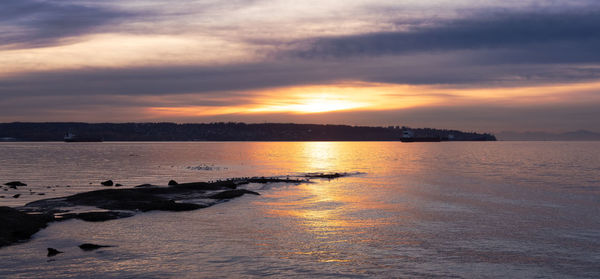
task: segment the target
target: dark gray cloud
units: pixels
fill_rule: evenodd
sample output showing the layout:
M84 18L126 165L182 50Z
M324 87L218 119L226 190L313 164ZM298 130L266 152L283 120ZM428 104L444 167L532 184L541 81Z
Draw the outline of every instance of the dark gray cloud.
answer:
M319 38L298 42L301 50L293 51L292 55L304 58L345 58L357 56L404 55L419 53L490 49L498 53L491 52L481 59L495 62L546 63L582 62L600 62L600 28L600 9L591 8L587 10L582 10L523 12L510 12L506 11L494 12L483 12L471 18L463 18L451 21L432 21L427 25L419 25L407 31L370 33L356 35Z
M108 25L133 16L130 13L96 5L91 5L74 1L53 1L31 0L2 0L0 7L0 48L24 48L37 47L55 44L64 39L95 32Z
M239 93L253 90L277 87L333 83L345 80L354 80L403 84L454 84L464 86L511 86L541 84L548 82L567 82L593 80L600 78L600 67L581 67L574 65L472 65L465 63L464 56L469 54L455 54L451 60L446 55L417 55L401 59L390 59L386 57L367 59L350 59L342 61L305 61L291 60L221 66L180 66L86 69L28 73L0 78L0 93L5 98L13 96L76 96L107 95L124 96L147 95L208 94L220 92L222 97L240 98L249 93Z
M204 93L243 90L320 82L336 79L336 74L329 74L314 68L315 64L292 64L258 63L215 67L185 66L145 67L118 69L95 69L31 73L10 77L0 78L0 90L4 96L41 95L169 95L192 93Z

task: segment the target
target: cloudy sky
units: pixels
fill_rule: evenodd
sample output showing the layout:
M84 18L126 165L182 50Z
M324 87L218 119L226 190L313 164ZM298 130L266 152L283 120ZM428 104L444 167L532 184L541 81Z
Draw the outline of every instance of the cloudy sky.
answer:
M600 2L595 0L546 1L426 0L303 0L181 0L1 0L0 8L0 122L29 121L144 122L148 121L201 122L225 121L323 123L362 125L404 125L418 127L451 128L489 132L534 130L555 132L582 129L600 131Z

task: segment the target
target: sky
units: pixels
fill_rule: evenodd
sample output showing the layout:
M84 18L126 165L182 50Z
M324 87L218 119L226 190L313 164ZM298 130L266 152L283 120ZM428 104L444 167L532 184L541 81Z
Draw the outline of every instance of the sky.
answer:
M600 0L547 1L425 0L313 0L295 1L273 0L103 0L1 0L0 8L0 122L26 121L139 122L167 122L190 123L231 121L255 123L280 122L447 128L481 132L528 131L562 132L583 129L600 132Z

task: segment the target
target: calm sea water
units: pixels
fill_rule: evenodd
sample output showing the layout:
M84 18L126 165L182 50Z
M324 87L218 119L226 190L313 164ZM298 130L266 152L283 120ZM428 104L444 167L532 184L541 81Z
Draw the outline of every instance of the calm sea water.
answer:
M111 179L128 187L144 183L165 184L169 179L185 182L244 176L294 175L310 172L358 172L355 176L300 185L273 184L265 186L249 185L262 196L246 196L208 208L190 212L151 212L124 219L95 223L74 220L52 224L28 242L0 249L0 278L153 278L328 277L388 278L392 277L491 278L600 278L600 142L476 142L454 143L342 142L106 143L0 143L0 182L19 180L30 185L17 190L0 191L0 205L19 206L29 201L101 188L99 181ZM117 246L84 253L76 246L85 242ZM46 257L46 247L53 247L66 252L50 259ZM23 194L17 199L11 197L17 193Z

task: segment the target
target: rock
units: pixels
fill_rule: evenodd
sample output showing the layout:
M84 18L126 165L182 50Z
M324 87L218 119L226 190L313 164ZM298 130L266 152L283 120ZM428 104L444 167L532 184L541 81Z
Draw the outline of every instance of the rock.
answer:
M130 217L134 215L133 213L113 211L107 211L103 212L95 212L73 213L69 213L60 215L61 220L78 219L89 222L102 222L117 219Z
M102 184L100 185L107 186L113 186L113 182L112 180L108 180L100 183Z
M157 186L150 184L143 184L141 185L136 186L133 188L148 188L157 187Z
M228 180L224 180L226 181L220 181L208 183L209 182L200 182L184 183L180 183L176 185L172 185L172 187L179 189L183 189L192 191L205 190L220 190L225 188L234 189L238 186L237 185L234 181Z
M31 202L20 208L29 212L38 212L37 215L27 213L8 207L0 207L0 247L21 240L27 239L40 229L46 226L48 222L59 220L78 219L93 222L99 222L133 216L136 212L143 212L155 210L164 211L187 211L203 208L217 203L217 201L206 201L206 199L224 200L239 197L245 194L259 195L259 193L243 189L237 189L237 186L252 183L309 183L307 179L300 180L296 179L270 177L246 177L208 182L178 183L173 180L168 187L164 187L147 184L141 185L134 188L112 188L79 193L70 196L44 199ZM92 211L76 213L68 213L67 209L78 206L89 206L108 211ZM176 202L176 200L197 200L200 204L181 202ZM112 179L101 183L107 186L114 185ZM86 250L88 245L79 248Z
M21 194L16 194L12 196L14 197L12 198L19 198Z
M38 195L45 195L45 193L38 193Z
M119 212L113 211L110 211L106 212L94 212L78 213L76 218L80 219L84 221L93 222L100 222L133 216L133 214L131 213Z
M350 174L346 173L339 173L335 172L337 173L310 173L305 175L305 177L310 178L318 178L333 179L347 176Z
M3 185L12 186L26 186L28 185L19 181L13 181L11 182L6 183Z
M29 208L37 208L37 210L46 211L61 207L82 206L92 206L109 210L141 211L144 212L153 210L172 211L182 211L198 209L207 206L202 204L178 203L163 196L183 193L178 189L162 187L160 188L144 188L122 189L107 189L81 193L66 197L41 200L35 201L25 205ZM117 217L122 219L122 216Z
M47 252L47 257L52 257L60 253L64 253L63 252L53 248L47 248L48 254Z
M168 183L169 186L177 185L178 183L174 180L170 180Z
M114 185L116 186L114 187L120 187L124 185L118 183Z
M0 198L5 198L5 196L3 195L1 195Z
M85 251L91 251L102 248L108 247L112 247L113 246L104 245L100 245L89 243L85 243L78 246L79 248Z
M46 227L47 223L54 220L53 216L50 214L28 214L13 208L7 207L0 207L0 247L22 240L26 240L42 228Z
M233 190L229 190L218 193L211 196L208 198L215 199L230 199L235 198L241 196L245 194L249 194L260 195L259 193L243 189L237 189Z

